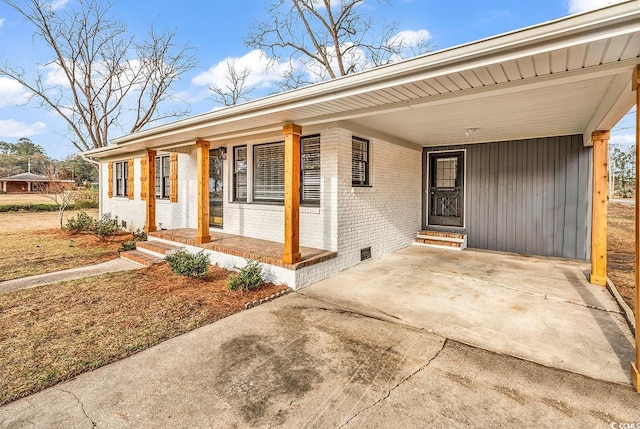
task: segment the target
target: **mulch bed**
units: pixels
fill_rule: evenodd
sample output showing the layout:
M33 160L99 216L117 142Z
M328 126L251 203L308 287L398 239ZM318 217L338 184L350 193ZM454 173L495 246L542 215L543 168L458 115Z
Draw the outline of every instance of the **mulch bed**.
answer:
M268 284L252 292L229 291L227 285L229 271L212 266L206 277L198 281L174 275L165 263L141 270L109 274L0 295L0 367L4 376L0 379L0 405L41 390L82 373L124 358L161 342L242 310L246 305L289 289L285 286Z

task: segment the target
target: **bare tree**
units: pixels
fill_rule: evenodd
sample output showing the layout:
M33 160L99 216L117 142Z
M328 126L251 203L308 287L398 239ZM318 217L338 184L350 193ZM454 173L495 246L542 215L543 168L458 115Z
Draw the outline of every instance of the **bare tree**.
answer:
M78 199L79 195L75 189L75 184L72 182L58 180L53 174L48 174L47 177L50 180L46 182L40 182L37 186L38 193L54 202L58 209L59 217L59 224L61 230L63 227L63 215L65 210Z
M0 65L0 74L21 83L42 106L57 113L67 124L72 142L78 150L83 151L108 145L110 130L115 126L126 130L124 122L131 123L127 131L134 132L155 120L188 114L188 109L183 108L160 112L160 104L171 98L170 88L184 73L195 67L196 63L191 47L175 45L175 32L156 33L151 27L148 39L140 42L127 33L125 24L109 15L110 5L100 0L79 0L74 8L67 6L57 10L47 0L29 0L19 4L9 0L2 0L18 12L34 30L34 40L41 40L48 49L51 60L28 69L5 62Z
M247 80L251 72L248 67L238 68L236 64L236 59L226 59L226 64L225 83L224 87L215 85L208 88L214 93L213 97L214 101L225 106L231 106L243 101L247 101L255 88L247 85Z
M274 59L288 58L289 67L283 74L284 82L282 88L287 89L318 81L342 76L399 60L408 54L418 55L425 52L431 48L426 38L410 45L405 38L396 37L397 24L393 23L388 25L376 23L359 8L365 0L279 0L267 8L268 18L264 21L254 23L245 39L245 44L250 47L257 48L269 53ZM378 2L388 4L389 0L378 0Z

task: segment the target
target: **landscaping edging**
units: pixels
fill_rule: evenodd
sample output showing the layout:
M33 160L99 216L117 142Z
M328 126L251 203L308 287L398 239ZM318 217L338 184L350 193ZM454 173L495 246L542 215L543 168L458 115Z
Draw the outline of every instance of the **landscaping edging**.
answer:
M248 302L244 305L245 309L248 309L267 302L272 300L289 293L293 291L290 289L286 289L277 293L261 299L259 300Z
M635 317L633 312L623 299L617 290L614 283L607 277L607 288L613 296L621 310L624 317L634 337L635 337Z

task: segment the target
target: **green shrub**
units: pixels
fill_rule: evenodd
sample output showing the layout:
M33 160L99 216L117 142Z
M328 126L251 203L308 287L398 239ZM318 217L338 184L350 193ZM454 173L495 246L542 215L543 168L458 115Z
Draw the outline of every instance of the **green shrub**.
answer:
M250 291L258 288L264 282L264 276L262 268L257 260L249 260L243 268L240 268L237 274L231 274L228 281L228 286L230 290L242 289L244 291Z
M66 225L66 229L72 232L78 233L81 232L91 232L94 226L95 221L92 217L85 212L81 210L76 216L69 218Z
M172 271L176 274L192 278L203 278L207 273L210 263L208 256L202 250L197 253L193 254L183 249L181 249L170 255L165 258L169 265Z
M93 230L94 233L102 238L109 236L117 235L121 229L118 223L118 217L112 218L111 213L104 213L98 221L96 221Z
M136 248L136 244L138 240L133 239L135 240L130 240L122 243L119 249L118 250L119 253L137 249Z
M147 233L143 230L139 228L132 232L133 238L136 241L146 241L147 239Z

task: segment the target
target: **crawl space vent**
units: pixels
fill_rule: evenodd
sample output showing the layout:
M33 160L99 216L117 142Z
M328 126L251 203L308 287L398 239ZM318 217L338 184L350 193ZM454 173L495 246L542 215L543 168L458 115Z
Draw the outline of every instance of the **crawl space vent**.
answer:
M371 247L367 247L360 250L360 257L361 261L363 261L371 258Z

